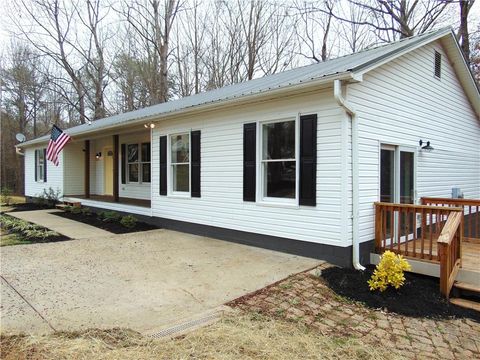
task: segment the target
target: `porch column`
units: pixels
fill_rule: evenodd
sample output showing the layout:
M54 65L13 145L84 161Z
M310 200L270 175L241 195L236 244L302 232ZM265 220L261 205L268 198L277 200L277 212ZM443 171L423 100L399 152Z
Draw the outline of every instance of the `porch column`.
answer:
M115 202L119 202L119 135L113 135L113 197Z
M85 198L90 198L90 140L85 140L85 150L84 155L85 153L85 159L84 163L85 167L84 172L84 194Z

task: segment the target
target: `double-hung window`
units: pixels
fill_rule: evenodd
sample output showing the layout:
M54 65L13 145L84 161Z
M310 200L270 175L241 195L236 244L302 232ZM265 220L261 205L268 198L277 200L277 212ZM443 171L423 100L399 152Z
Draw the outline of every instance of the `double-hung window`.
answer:
M268 201L295 203L297 191L297 156L296 133L296 119L261 123L261 166L261 183L262 199Z
M127 167L128 183L149 183L151 180L150 149L150 143L144 143L140 144L127 144Z
M172 193L190 193L190 133L184 133L182 134L175 134L170 136L170 157Z
M44 176L45 172L45 165L46 167L45 160L45 153L44 149L40 149L42 150L35 150L36 156L36 165L35 163L36 168L36 172L37 178L36 176L36 181L40 182L44 182L45 180Z

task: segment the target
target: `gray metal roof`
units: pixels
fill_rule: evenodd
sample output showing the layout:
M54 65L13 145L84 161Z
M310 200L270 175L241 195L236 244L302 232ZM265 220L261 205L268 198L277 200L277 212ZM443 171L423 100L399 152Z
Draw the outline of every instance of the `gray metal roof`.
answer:
M362 51L323 62L305 66L241 83L236 84L160 104L94 121L90 124L84 124L64 130L71 136L79 135L97 130L116 127L124 123L135 122L146 118L159 117L202 105L216 103L222 103L252 95L264 93L294 85L305 84L325 78L332 79L350 73L355 73L391 57L406 50L439 38L451 32L451 28L445 28L433 31ZM22 147L49 140L48 135L17 145Z

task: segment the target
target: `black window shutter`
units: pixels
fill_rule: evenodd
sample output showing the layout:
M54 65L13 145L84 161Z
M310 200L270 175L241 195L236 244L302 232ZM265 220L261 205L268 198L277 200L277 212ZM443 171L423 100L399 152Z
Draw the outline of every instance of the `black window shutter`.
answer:
M126 144L121 144L121 183L124 184L126 183ZM118 152L118 147L117 150Z
M316 165L317 161L316 157L317 149L317 115L315 114L302 116L300 118L300 193L299 204L307 206L316 206Z
M160 164L159 191L160 195L167 195L167 136L161 136L160 139L160 145L159 149L160 153Z
M34 155L35 159L34 167L35 171L35 181L38 181L38 163L39 159L38 150L36 150L34 151L35 157Z
M44 172L43 181L46 182L47 182L47 165L46 152L46 148L44 148L43 151L44 166L43 168Z
M200 184L201 172L201 130L191 131L191 197L201 197L201 188Z
M249 123L244 125L243 154L243 201L251 201L255 202L256 198L256 123Z

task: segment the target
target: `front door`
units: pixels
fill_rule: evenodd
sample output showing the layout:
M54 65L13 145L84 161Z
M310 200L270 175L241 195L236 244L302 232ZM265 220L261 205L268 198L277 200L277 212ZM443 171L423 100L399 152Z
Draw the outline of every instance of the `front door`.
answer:
M108 147L103 149L104 150L103 154L105 155L103 157L104 161L104 194L107 195L113 195L113 149L110 147Z
M408 204L414 204L416 199L415 178L415 149L401 146L381 145L380 168L380 202ZM387 217L387 232L389 238L393 235L393 239L398 239L398 229L404 229L405 220L411 222L413 219L406 219L403 213L401 218L395 217L393 225L394 233L391 232L392 226L391 222L391 217ZM400 237L407 235L402 233Z

